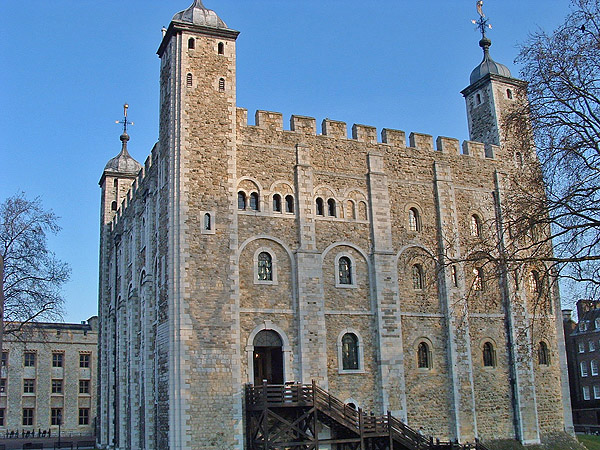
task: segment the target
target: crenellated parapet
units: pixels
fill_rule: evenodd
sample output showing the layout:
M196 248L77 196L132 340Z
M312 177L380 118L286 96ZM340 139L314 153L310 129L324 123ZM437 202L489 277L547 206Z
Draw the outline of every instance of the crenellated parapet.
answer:
M291 115L289 123L289 129L284 128L284 118L282 113L269 111L257 110L255 114L255 124L250 124L248 120L248 111L244 108L237 108L237 124L239 131L245 128L277 133L292 133L318 137L354 141L375 146L383 144L391 147L403 149L412 149L427 152L439 152L444 154L466 156L481 159L496 159L500 146L471 141L465 141L461 143L458 139L441 136L435 140L432 135L422 133L412 132L407 137L405 131L387 128L382 128L379 139L376 127L362 124L352 124L350 137L346 122L333 120L328 118L322 119L320 133L317 127L317 121L314 117L297 115Z

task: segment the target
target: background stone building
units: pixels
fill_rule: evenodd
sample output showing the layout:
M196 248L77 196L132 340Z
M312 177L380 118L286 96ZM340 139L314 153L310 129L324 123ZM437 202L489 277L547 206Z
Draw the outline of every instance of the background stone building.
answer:
M569 378L574 425L578 431L600 431L600 302L593 300L579 300L576 305L578 322L572 319L572 310L563 310L563 318L569 374Z
M38 323L26 326L18 335L9 334L3 343L3 347L0 371L0 436L4 436L7 431L27 431L50 430L53 435L58 435L58 419L62 418L61 429L64 434L73 433L84 435L94 435L96 411L96 389L98 326L98 318L95 316L80 324L50 323Z
M319 130L313 117L292 116L288 129L280 113L257 110L254 124L249 124L247 111L236 104L236 32L197 0L191 7L175 15L160 45L160 138L142 167L127 153L128 134L121 135L122 151L108 163L101 177L100 320L100 443L115 449L244 448L244 384L314 381L344 401L379 414L389 411L405 422L438 437L471 441L475 438L517 438L525 443L536 443L545 435L572 428L558 294L545 288L546 308L537 311L532 304L537 290L518 280L529 280L537 268L525 267L515 276L495 277L489 269L468 258L482 242L503 236L495 226L510 179L524 170L523 160L535 160L535 154L516 152L501 125L505 112L526 100L524 84L489 56L489 40L481 40L485 60L472 72L469 86L464 91L471 142L419 134L384 128L379 142L375 127L354 124L351 139L345 123L325 118ZM534 358L535 348L545 347L548 359ZM534 319L543 326L530 327Z

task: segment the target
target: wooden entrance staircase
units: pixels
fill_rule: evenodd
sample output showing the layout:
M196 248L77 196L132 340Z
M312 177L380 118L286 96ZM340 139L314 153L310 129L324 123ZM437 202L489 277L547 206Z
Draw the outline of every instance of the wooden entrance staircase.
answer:
M246 386L246 433L248 450L317 450L322 449L345 450L488 450L479 442L464 445L427 438L389 414L382 416L369 415L346 404L319 387L314 382L310 385L294 384L276 385ZM325 428L330 433L322 433Z

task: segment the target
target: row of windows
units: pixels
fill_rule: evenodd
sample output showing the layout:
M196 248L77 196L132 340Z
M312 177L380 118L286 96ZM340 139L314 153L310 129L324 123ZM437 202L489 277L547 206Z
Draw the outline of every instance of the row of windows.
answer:
M34 352L25 352L23 356L23 367L36 367L37 354ZM52 367L64 367L64 352L52 352L52 361L51 363ZM90 368L91 357L90 353L79 353L79 367L84 368ZM6 367L8 363L8 352L3 350L0 362L2 367Z
M186 78L186 87L188 88L192 88L193 86L193 77L192 73L187 73ZM225 78L219 78L218 83L218 88L219 92L224 92L225 90Z
M23 379L23 394L35 394L36 390L36 379ZM63 394L64 390L64 383L63 379L51 379L51 394ZM90 380L79 380L79 394L90 394ZM7 390L7 378L0 378L0 393L5 393Z
M31 426L35 425L35 408L22 408L22 426ZM51 408L50 423L51 426L55 426L62 425L63 412L62 408ZM90 408L79 408L78 421L78 425L90 425ZM0 426L5 426L5 420L6 408L0 408Z
M589 352L592 352L596 351L597 347L596 345L596 341L592 340L588 342L588 346ZM578 352L581 353L585 353L586 349L586 347L585 342L579 342L578 345Z
M413 207L408 210L408 219L409 231L416 232L422 232L422 222L420 214L417 208ZM477 214L473 214L470 219L470 232L471 236L478 237L482 237L482 220Z
M220 55L224 55L224 44L223 42L219 42L217 48L217 53ZM196 40L192 37L193 38L189 38L188 43L188 49L195 49Z
M599 374L599 368L598 361L596 360L591 360L589 366L591 370L591 376L598 376ZM587 362L583 361L581 362L580 363L580 371L581 377L587 377L589 373L588 370L588 366Z
M588 331L590 328L591 330L589 321L581 321L579 324L579 331ZM600 329L600 318L596 318L594 321L594 329Z
M583 386L582 389L583 396L583 400L590 400L590 387L588 386ZM600 385L594 385L593 387L593 391L594 399L600 399Z

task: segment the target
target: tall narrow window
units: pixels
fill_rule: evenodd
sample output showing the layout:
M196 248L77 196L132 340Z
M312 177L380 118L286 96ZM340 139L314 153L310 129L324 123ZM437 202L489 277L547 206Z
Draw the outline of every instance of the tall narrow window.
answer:
M581 377L587 377L588 375L588 369L587 364L585 361L581 361L583 362L580 362L580 371Z
M356 209L355 204L352 200L348 200L346 204L347 206L347 214L348 218L352 219L356 219Z
M495 351L491 342L486 342L483 347L483 353L482 351L483 361L483 365L486 367L495 367L496 363L496 358Z
M319 198L316 199L316 214L320 216L324 216L324 204L323 199L319 197Z
M282 210L281 200L281 196L278 194L274 194L273 197L273 211L276 212L281 212Z
M424 287L424 276L422 266L419 264L415 264L412 268L412 273L413 289L418 290L422 290Z
M550 356L548 347L546 343L542 341L540 343L539 341L538 352L538 361L540 365L549 365L550 363Z
M536 270L532 270L530 274L529 279L530 288L531 292L536 294L540 292L540 285L539 274Z
M239 191L238 194L238 209L241 210L245 210L246 208L246 196L244 192L243 191Z
M187 87L191 88L193 85L193 77L191 73L188 73L186 77L186 83Z
M584 386L582 387L583 393L583 399L586 400L590 400L590 391L589 386Z
M476 94L476 101L477 105L481 104L481 96L478 92L478 94Z
M257 211L259 210L259 198L258 193L254 192L253 191L250 195L250 209Z
M224 92L225 90L225 80L224 78L220 78L219 81L219 90L220 92Z
M32 408L23 408L22 413L22 425L25 426L32 426L34 423L34 409Z
M470 232L472 236L476 237L480 237L481 235L481 220L478 215L475 214L471 216L470 227Z
M294 199L292 195L287 195L285 198L285 204L286 210L284 210L288 213L293 213L294 211Z
M79 425L88 425L89 423L89 408L79 408L79 422L78 420Z
M507 92L507 98L509 99L513 99L513 93L511 89L507 89L506 94Z
M205 213L204 216L204 230L209 231L212 229L212 224L211 217L210 213Z
M36 358L36 354L32 352L26 352L24 355L24 366L27 367L34 367L35 365Z
M56 352L52 354L52 367L63 367L63 362L64 354L61 352Z
M411 208L409 211L409 230L415 232L417 232L421 230L419 211L415 208Z
M454 287L458 287L458 276L456 266L452 265L451 270L452 280Z
M224 53L224 44L221 42L219 42L218 47L218 53L219 55L223 55Z
M270 254L266 252L261 252L258 257L258 280L263 281L273 281L272 262L272 258Z
M334 199L331 198L327 200L328 208L328 215L331 217L336 217L336 203Z
M56 426L60 424L62 425L62 409L60 408L51 408L51 424L52 426Z
M195 40L194 38L190 38L188 41L188 49L195 49Z
M359 201L359 219L362 220L367 220L367 206L365 202L361 201L360 203Z
M417 355L418 368L431 369L431 360L429 347L426 342L422 342L418 344Z
M112 211L116 211L117 209L117 201L113 201L111 204L111 209Z
M358 339L356 335L352 333L345 333L342 338L342 366L343 370L358 370L359 368Z
M351 262L349 258L344 256L344 257L339 258L338 262L339 278L339 284L343 284L350 285L352 284L352 271Z
M599 372L598 367L598 361L596 360L592 360L590 364L591 368L591 375L593 376L597 376Z
M6 367L8 363L8 353L7 351L3 351L2 354L0 364L2 367Z
M473 290L476 291L483 291L484 285L484 277L483 268L474 268L473 271Z

